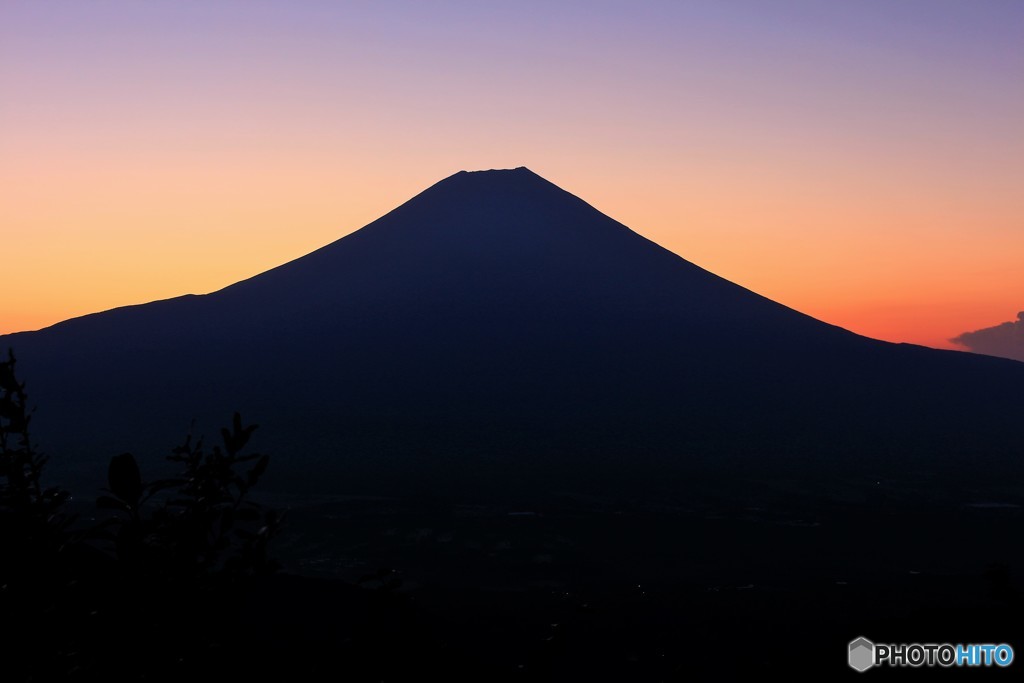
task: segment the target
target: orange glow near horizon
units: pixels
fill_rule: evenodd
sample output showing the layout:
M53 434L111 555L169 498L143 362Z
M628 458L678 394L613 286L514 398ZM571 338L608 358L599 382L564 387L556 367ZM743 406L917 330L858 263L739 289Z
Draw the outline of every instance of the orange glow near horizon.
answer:
M537 24L530 6L498 12L460 3L357 10L326 2L265 4L69 3L8 5L0 10L0 292L0 333L40 328L77 315L184 294L210 292L310 252L370 222L442 178L462 169L527 167L701 267L800 311L867 336L948 348L951 336L1013 319L1024 306L1024 84L1024 10L985 1L960 10L911 0L898 9L873 1L843 8L781 2L770 10L758 3L628 6L564 6Z

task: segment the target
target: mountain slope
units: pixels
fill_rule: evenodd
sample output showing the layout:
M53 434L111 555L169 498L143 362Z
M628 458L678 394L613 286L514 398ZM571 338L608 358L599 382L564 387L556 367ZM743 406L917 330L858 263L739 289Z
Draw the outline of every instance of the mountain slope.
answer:
M16 350L38 412L35 434L69 471L100 472L107 456L123 450L147 449L156 460L194 416L208 434L235 409L263 425L259 441L272 453L282 487L369 492L416 489L463 491L492 487L522 490L645 491L702 474L756 473L775 476L927 476L936 471L961 472L968 459L998 472L1018 471L1016 423L1024 412L1024 363L873 341L809 318L707 272L638 235L522 167L509 171L461 172L437 184L368 226L316 252L209 295L184 297L72 319L42 331L0 338Z

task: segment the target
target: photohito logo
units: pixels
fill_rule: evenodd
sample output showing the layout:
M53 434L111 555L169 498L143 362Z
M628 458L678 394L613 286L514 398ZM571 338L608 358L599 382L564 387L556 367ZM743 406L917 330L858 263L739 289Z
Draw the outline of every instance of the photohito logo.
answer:
M951 667L955 666L966 667L994 666L1005 667L1012 663L1014 656L1013 648L1007 644L952 644L948 643L936 644L876 644L861 636L848 644L848 662L850 667L860 672L865 671L875 666L890 666L909 667L932 666Z

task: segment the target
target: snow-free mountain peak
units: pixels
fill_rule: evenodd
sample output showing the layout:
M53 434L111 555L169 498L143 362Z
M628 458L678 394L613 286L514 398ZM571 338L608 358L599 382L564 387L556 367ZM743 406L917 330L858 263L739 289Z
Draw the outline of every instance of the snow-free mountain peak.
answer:
M4 336L0 348L13 345L38 410L33 425L52 461L102 477L109 455L127 450L159 456L194 420L209 434L234 410L261 424L261 445L275 454L275 475L282 486L380 493L404 487L429 492L508 491L541 495L555 490L644 496L699 477L755 476L806 481L819 476L932 476L944 470L962 481L967 461L973 471L1015 473L1024 374L1020 363L870 340L804 315L708 272L638 234L525 168L454 173L365 227L316 251L212 294L174 299L81 317L39 332Z

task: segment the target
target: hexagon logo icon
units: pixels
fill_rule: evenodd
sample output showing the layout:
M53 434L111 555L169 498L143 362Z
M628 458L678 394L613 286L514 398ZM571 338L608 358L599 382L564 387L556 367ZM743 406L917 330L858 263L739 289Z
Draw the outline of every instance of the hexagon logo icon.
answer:
M848 656L848 662L850 667L860 672L866 671L874 665L874 644L865 638L859 637L849 643Z

